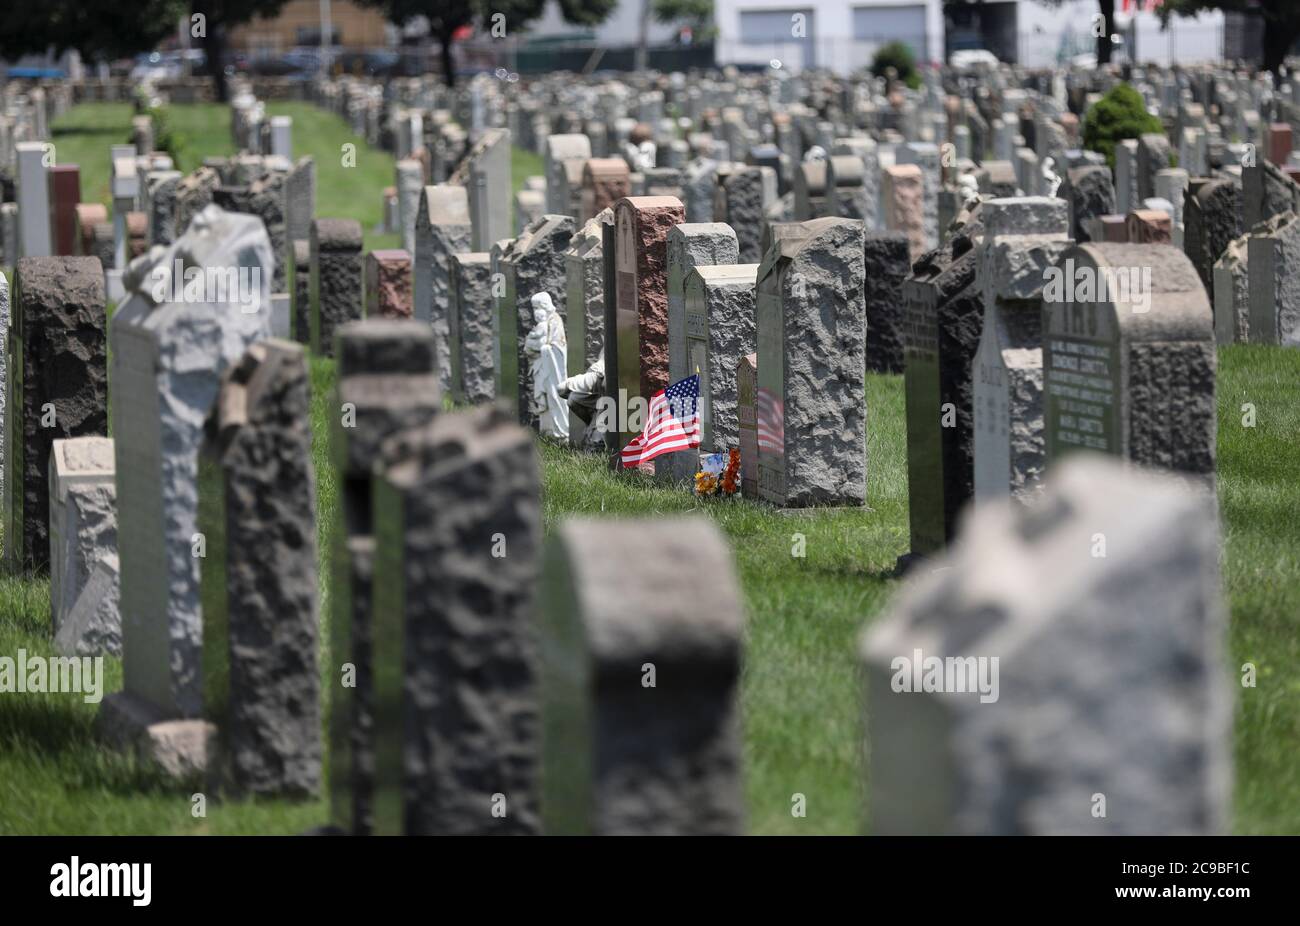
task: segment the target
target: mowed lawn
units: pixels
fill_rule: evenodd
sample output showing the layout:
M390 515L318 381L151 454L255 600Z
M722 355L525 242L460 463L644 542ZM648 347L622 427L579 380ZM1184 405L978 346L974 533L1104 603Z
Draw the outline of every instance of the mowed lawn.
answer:
M897 556L908 549L904 418L901 376L869 376L867 382L869 510L790 515L744 500L705 500L606 469L602 461L540 443L544 482L543 511L547 531L570 515L654 517L662 513L694 512L714 519L732 544L747 606L742 693L749 828L753 833L852 833L864 831L868 791L861 758L864 709L855 654L857 638L866 624L885 612L898 581L889 577ZM1244 662L1258 666L1257 688L1237 689L1235 832L1300 834L1300 769L1294 761L1300 727L1300 479L1300 351L1234 346L1220 351L1219 489L1225 528L1224 586L1231 606L1230 667L1236 679ZM168 787L145 769L98 747L91 736L95 708L76 695L0 695L0 833L296 833L326 820L326 802L209 801L205 818L193 817L190 791ZM47 581L0 579L0 655L50 653ZM313 409L322 563L337 494L327 449L334 375L331 361L313 360ZM387 156L366 149L339 120L301 103L295 108L295 153L316 153L321 179L324 153L350 141L358 145L358 164ZM318 178L318 214L356 217L371 227L378 219L380 189L392 183L391 158L368 174L370 186L336 194ZM208 153L229 151L228 118L219 107L173 107L175 124L211 125ZM129 107L79 106L56 126L98 124L99 110L120 109L119 124L129 126ZM89 131L56 135L60 160L88 134L96 135L85 150L107 152L108 135ZM517 151L513 183L540 171L540 159ZM120 665L109 659L107 691L121 687ZM806 800L806 817L791 816L792 797L800 793ZM1254 427L1242 426L1242 405L1254 405ZM792 555L801 536L804 557ZM323 605L329 591L322 568Z

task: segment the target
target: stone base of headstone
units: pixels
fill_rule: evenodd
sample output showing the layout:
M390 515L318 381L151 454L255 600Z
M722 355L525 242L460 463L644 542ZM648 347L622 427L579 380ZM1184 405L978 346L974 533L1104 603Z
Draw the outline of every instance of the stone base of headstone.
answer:
M175 719L162 717L148 702L125 691L109 694L104 698L96 719L96 734L112 747L122 752L131 752L142 762L161 771L167 777L176 781L199 783L205 773L209 754L217 733L215 725L198 719Z

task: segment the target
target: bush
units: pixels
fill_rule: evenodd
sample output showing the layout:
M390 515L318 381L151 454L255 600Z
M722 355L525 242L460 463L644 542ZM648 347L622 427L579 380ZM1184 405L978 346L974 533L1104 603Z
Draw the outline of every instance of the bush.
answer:
M922 81L917 70L915 57L909 45L899 41L894 41L881 46L876 52L871 67L872 74L877 77L884 77L889 68L894 68L898 80L903 81L910 89L918 89Z
M177 170L181 170L181 155L187 145L187 140L184 134L176 130L171 122L168 111L157 99L150 98L141 88L136 88L134 96L135 112L140 115L148 115L151 119L155 151L164 152L170 156ZM125 142L132 143L135 139L128 137Z
M1149 133L1163 133L1163 126L1160 119L1148 112L1142 97L1134 88L1122 82L1116 86L1088 111L1083 128L1083 140L1085 148L1104 155L1109 167L1114 171L1115 163L1114 148L1119 141Z

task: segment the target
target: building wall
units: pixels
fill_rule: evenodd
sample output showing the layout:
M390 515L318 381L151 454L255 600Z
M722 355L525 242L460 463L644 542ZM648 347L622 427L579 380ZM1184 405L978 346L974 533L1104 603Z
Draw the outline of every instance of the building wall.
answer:
M631 46L638 43L642 0L620 0L605 22L595 27L575 26L567 23L563 20L557 0L548 0L543 15L528 25L523 37L544 37L595 34L595 44L607 47ZM670 43L678 30L676 25L657 23L652 16L649 24L648 43L652 45Z
M320 34L320 0L289 0L274 19L256 18L247 24L231 29L230 48L246 52L281 51L304 45L317 46L319 39L303 39L303 29L315 36ZM361 7L346 0L331 0L330 7L332 32L339 37L339 44L346 47L381 47L388 44L389 28L382 14L377 10Z
M1135 30L1137 58L1139 62L1166 66L1172 63L1186 64L1221 60L1223 51L1223 12L1204 12L1193 18L1173 17L1169 31L1161 31L1159 17L1153 12L1117 15L1118 28L1128 36L1131 22ZM1044 67L1056 64L1065 50L1071 47L1091 52L1096 48L1091 29L1092 17L1099 14L1096 0L1068 0L1056 9L1031 0L1020 0L1017 4L1017 22L1019 63L1029 67Z
M844 73L869 65L877 48L891 39L900 39L915 47L919 62L938 61L943 57L943 20L941 0L715 0L715 22L718 28L717 59L719 64L762 64L776 59L793 72L812 65ZM792 35L794 14L803 14L804 37Z

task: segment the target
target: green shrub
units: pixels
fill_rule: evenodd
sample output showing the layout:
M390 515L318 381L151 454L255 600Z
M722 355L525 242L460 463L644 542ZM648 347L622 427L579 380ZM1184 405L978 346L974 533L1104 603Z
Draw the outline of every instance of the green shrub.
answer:
M1114 147L1119 141L1149 133L1163 133L1163 126L1159 118L1148 112L1142 97L1133 87L1121 82L1110 91L1087 112L1083 128L1084 147L1105 156L1108 165L1113 171L1115 166Z
M892 41L877 49L871 67L872 74L877 77L884 77L889 68L893 68L898 79L904 82L910 89L918 89L921 84L920 74L917 70L915 57L909 45L899 41Z

